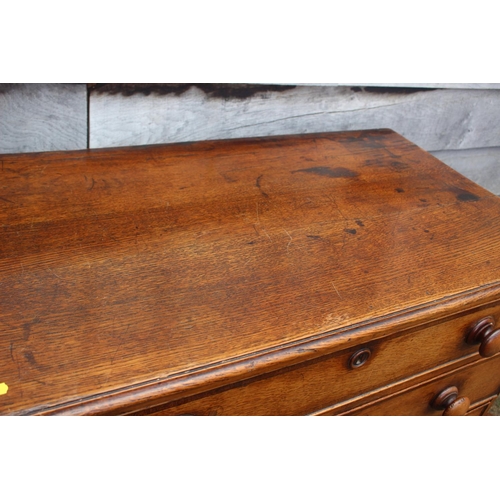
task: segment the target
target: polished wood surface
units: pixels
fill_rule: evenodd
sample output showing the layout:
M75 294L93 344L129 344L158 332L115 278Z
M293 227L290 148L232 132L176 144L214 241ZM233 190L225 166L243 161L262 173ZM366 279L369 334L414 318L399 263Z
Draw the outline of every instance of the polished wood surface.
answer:
M432 408L436 410L443 410L443 416L463 416L468 412L470 405L470 400L466 397L459 397L459 392L457 387L453 386L445 389L438 394L431 403Z
M500 200L392 131L382 130L72 152L0 156L0 330L0 383L8 384L8 392L0 397L1 414L89 414L134 412L213 390L340 351L370 342L477 308L486 308L500 299ZM434 363L476 353L477 347L465 343L466 331L450 330L447 335L461 342L436 346ZM394 374L411 363L411 356L386 368ZM375 350L365 366L349 371L354 375L377 362ZM499 311L474 313L475 321ZM415 348L415 370L423 361Z
M492 401L490 400L485 403L481 404L480 404L469 410L469 412L465 415L470 416L480 416L487 415L492 405Z
M345 401L360 396L365 402L371 392L373 400L386 394L380 393L380 388L387 388L401 380L410 379L416 374L450 363L452 367L446 368L445 373L452 369L478 359L477 347L468 345L465 341L465 336L471 324L475 323L478 317L484 317L486 311L482 308L469 314L459 316L421 328L416 328L363 344L350 347L347 339L343 350L269 374L263 375L204 393L165 404L157 408L140 411L139 414L175 415L286 415L311 414L338 403L332 414L341 413L347 410ZM371 351L370 357L359 367L352 367L352 361L359 352ZM500 314L500 304L486 310L490 314ZM406 382L407 388L422 381L413 382ZM400 382L397 390L401 391Z
M484 357L490 357L500 352L500 328L495 328L495 319L490 316L482 319L470 327L466 340L470 344L480 344L479 349L480 355Z
M491 398L498 394L500 389L500 381L497 375L500 369L500 357L496 356L488 360L482 359L451 371L447 374L432 378L421 383L416 383L411 387L400 391L386 397L382 397L372 403L366 404L345 413L347 415L380 416L394 415L405 416L416 415L443 416L448 409L452 411L456 410L457 414L465 414L469 403L475 403L487 398ZM458 408L453 408L451 403L445 410L433 408L432 405L437 395L450 386L457 386L460 396L455 400L458 404ZM463 398L469 400L464 402Z

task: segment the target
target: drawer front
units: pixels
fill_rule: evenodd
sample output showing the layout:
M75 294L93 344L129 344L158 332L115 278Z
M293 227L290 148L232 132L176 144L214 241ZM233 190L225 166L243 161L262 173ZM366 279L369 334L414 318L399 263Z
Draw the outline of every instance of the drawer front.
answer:
M420 415L437 416L442 415L444 411L434 409L431 405L438 394L450 387L458 387L458 398L467 397L470 401L472 406L486 399L493 399L500 391L500 356L496 356L488 360L480 360L455 370L451 373L436 378L404 391L347 412L343 415L362 415L367 416L374 415L399 416ZM329 411L322 414L329 414Z
M295 415L308 414L334 404L435 367L443 363L477 352L478 347L467 344L464 339L471 324L486 316L493 315L497 321L500 316L500 306L484 308L419 329L415 329L383 339L354 347L320 359L239 383L207 393L139 412L136 414L179 415Z
M494 399L475 407L467 413L467 416L482 416L487 415L489 410L491 407L493 403Z

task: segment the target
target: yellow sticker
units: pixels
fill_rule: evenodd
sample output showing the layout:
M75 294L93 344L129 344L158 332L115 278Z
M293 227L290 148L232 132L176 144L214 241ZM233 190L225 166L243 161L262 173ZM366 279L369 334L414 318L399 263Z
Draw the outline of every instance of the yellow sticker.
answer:
M6 383L0 383L0 395L5 395L8 391L8 387Z

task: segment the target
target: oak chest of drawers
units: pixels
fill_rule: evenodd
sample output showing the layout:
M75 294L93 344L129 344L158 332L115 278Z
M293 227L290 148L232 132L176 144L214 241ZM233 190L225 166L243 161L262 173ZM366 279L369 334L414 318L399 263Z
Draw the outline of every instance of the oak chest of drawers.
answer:
M387 129L85 151L0 156L0 413L18 415L119 415L426 415L483 414L500 389L500 200L394 132Z

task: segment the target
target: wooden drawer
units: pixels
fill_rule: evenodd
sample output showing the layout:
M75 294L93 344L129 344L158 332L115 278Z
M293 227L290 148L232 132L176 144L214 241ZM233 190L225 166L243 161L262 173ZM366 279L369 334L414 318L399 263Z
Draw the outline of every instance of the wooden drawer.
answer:
M416 329L376 341L356 346L332 355L218 389L210 392L142 411L137 414L178 415L293 415L308 414L325 407L433 368L442 364L477 352L477 346L468 345L464 340L471 324L488 315L499 316L500 305L481 308L420 329ZM362 366L352 368L350 364L356 353L367 349L372 354Z
M500 355L488 360L479 360L463 367L456 369L450 373L437 377L413 387L366 405L361 405L351 411L344 413L344 415L362 415L366 416L373 415L399 415L403 416L416 415L426 415L433 416L441 415L442 411L435 410L430 406L435 396L448 387L454 386L458 388L459 397L467 396L472 405L486 399L492 399L500 392L500 378L494 375L500 372ZM335 414L327 410L322 415Z
M467 416L482 416L487 414L493 403L495 399L496 398L493 398L484 403L476 405L472 409L467 412Z

